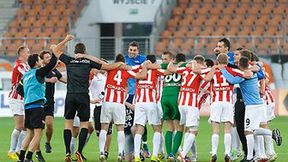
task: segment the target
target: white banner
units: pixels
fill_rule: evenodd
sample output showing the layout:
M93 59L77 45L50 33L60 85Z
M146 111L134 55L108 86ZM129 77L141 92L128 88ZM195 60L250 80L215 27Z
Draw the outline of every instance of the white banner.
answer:
M60 91L56 91L55 94L55 105L54 113L55 117L63 117L64 112L64 108L66 93L66 91L62 91L64 90ZM11 116L12 118L12 114L11 111L9 107L8 97L9 91L0 91L0 117L7 117Z

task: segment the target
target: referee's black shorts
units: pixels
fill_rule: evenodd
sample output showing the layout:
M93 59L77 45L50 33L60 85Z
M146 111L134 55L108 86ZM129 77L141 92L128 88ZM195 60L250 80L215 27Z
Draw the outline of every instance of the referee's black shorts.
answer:
M45 118L44 111L43 107L38 107L40 108L36 108L26 109L25 112L25 128L32 129L40 129L38 128L44 129L45 127Z
M95 127L96 135L99 136L101 129L101 124L100 119L102 106L95 106L94 113L94 123ZM109 127L107 133L108 135L112 134L112 121L109 125Z
M77 115L79 118L81 123L82 122L88 122L90 117L90 101L89 94L87 93L67 93L65 101L65 108L64 115L65 119L71 120L75 119L74 118L77 110Z

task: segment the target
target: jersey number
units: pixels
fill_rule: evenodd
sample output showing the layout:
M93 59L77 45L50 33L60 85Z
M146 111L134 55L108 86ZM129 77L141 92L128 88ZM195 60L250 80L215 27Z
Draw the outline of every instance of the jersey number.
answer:
M165 82L168 83L173 79L173 80L175 83L180 81L181 79L181 75L178 75L177 73L173 73L175 74L165 76Z
M217 87L222 86L220 87L229 86L229 84L225 78L223 78L223 75L219 75L218 77L222 78L222 82L219 82L219 80L217 80L217 76L215 74L213 77L214 82L214 86Z
M147 73L147 78L144 80L139 80L139 84L152 84L152 70L148 70Z
M188 71L184 71L183 74L185 75L181 78L184 79L182 81L182 85L185 85L187 80L187 75L188 77L189 72ZM196 75L192 72L189 73L192 74L192 76L187 84L187 86L191 86L192 82L193 82L197 75Z
M122 76L121 78L122 74L121 71L117 71L117 73L114 77L113 79L117 82L117 85L120 85L122 81Z

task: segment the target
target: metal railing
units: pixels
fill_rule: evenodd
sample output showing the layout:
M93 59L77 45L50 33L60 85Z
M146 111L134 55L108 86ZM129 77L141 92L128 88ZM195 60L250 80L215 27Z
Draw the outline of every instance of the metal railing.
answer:
M176 53L181 52L188 55L192 55L201 54L206 55L213 54L213 51L219 39L223 38L223 36L201 36L189 37L185 36L181 37L165 37L143 36L139 37L94 37L76 38L74 42L68 44L68 52L73 52L73 47L76 42L82 42L86 44L88 53L103 57L109 60L113 59L116 53L127 53L128 43L132 41L138 41L140 45L140 49L141 53L149 54L150 53L159 55L164 51L168 50ZM231 41L232 49L230 50L234 50L239 47L243 47L251 50L260 55L283 54L288 54L288 41L287 37L281 36L225 36ZM30 48L32 52L38 52L44 49L48 49L50 44L56 44L64 38L58 37L59 38L41 37L33 38L25 37L21 38L3 37L0 40L0 55L15 55L17 48L21 45L26 45Z

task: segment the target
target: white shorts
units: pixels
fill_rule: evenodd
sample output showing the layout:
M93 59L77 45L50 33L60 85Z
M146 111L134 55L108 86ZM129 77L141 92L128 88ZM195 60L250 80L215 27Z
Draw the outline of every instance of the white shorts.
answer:
M159 114L157 106L157 104L153 102L146 103L142 103L142 102L140 103L136 103L135 106L134 123L137 124L144 126L145 126L146 122L148 121L149 124L156 125L160 125L161 123L161 118L159 118Z
M80 127L80 118L76 115L78 114L76 114L73 121L73 127Z
M211 109L209 121L218 122L218 123L229 122L232 124L233 124L234 120L234 109L232 103L228 102L224 102L218 101L217 102L213 102L211 105Z
M8 98L9 106L11 110L13 115L25 115L24 107L24 103L23 100L19 100L11 98Z
M160 101L157 102L158 114L160 119L164 118L163 117L163 113L162 106Z
M245 126L244 130L251 131L255 130L255 129L259 128L261 121L262 123L263 117L264 115L265 117L264 110L263 104L260 105L249 105L245 106L245 113L244 126Z
M275 117L274 111L275 105L275 103L271 103L267 105L266 113L267 119L267 121L270 121L274 119Z
M196 129L197 131L199 124L200 117L199 114L199 109L197 107L187 106L180 106L178 107L180 114L180 125L185 125L187 127L192 127Z
M124 125L125 123L126 112L124 104L117 103L111 102L103 102L101 113L100 120L101 123L109 123L113 121L115 125L122 124Z

